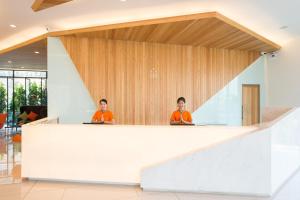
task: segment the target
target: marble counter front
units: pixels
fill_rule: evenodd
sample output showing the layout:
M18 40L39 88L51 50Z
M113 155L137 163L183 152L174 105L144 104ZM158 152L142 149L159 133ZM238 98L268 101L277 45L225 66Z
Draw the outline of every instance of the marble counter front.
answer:
M111 125L57 124L55 120L46 119L22 126L22 177L34 179L39 179L116 184L129 184L138 185L147 190L197 192L237 194L241 195L270 196L274 194L300 166L300 108L289 111L283 116L269 123L256 127L200 126L147 126Z
M37 123L23 126L22 151L23 151L22 160L22 176L37 179L47 179L77 181L130 184L139 184L141 180L141 173L142 169L196 152L244 135L249 134L257 128L253 127L234 127L212 126L157 126L87 125L80 124L76 125L58 124L42 124Z

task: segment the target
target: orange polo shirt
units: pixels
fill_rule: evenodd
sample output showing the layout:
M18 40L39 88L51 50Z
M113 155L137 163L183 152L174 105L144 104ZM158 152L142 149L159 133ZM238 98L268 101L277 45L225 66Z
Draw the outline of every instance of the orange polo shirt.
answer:
M100 122L103 115L104 121L110 121L110 123L113 119L113 115L112 112L107 110L108 111L103 112L100 110L98 110L98 112L97 110L93 116L92 121Z
M177 121L177 122L181 120L181 116L182 114L182 119L187 122L192 122L192 118L191 114L187 111L183 111L182 113L178 110L173 112L170 120L173 121Z

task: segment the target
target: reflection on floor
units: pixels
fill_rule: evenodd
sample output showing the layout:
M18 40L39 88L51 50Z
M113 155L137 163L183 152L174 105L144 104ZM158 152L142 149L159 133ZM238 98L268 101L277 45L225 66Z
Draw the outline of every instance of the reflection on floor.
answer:
M12 138L11 136L3 137L5 136L0 136L0 184L4 184L19 183L21 182L21 144L12 142Z
M70 183L56 182L34 181L22 180L20 176L21 147L20 143L13 143L10 137L0 137L0 200L19 200L23 199L28 200L79 200L83 199L90 200L166 200L271 200L271 198L247 197L238 196L218 195L202 194L182 193L160 192L148 192L142 191L138 186L113 186L97 184L90 184ZM272 200L300 200L300 192L299 188L300 184L300 172L298 172L278 193Z

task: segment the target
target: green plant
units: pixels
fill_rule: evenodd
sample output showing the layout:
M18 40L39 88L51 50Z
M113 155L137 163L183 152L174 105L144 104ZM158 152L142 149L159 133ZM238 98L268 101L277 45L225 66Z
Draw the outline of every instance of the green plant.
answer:
M41 90L40 86L36 85L38 84L34 82L32 83L30 83L29 86L28 101L28 105L35 106L40 105L41 99Z
M44 87L42 90L41 101L41 105L47 105L47 88Z
M0 113L4 113L6 109L7 95L6 88L3 83L0 83Z
M26 101L25 90L23 86L24 85L16 85L14 89L14 99L15 111L19 111L21 106L26 105ZM13 101L11 101L10 104L10 111L13 111Z

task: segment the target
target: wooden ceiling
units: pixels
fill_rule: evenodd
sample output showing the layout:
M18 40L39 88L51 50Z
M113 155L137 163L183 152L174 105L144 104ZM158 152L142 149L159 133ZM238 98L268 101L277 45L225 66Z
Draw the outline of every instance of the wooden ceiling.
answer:
M216 12L206 12L208 13L203 13L179 16L129 22L116 24L112 24L92 27L77 29L60 31L50 32L32 39L0 51L0 55L28 45L44 39L48 37L57 37L69 35L74 35L78 37L94 37L117 40L126 40L144 42L151 42L199 46L219 48L244 50L248 51L271 52L279 50L281 47L277 44L224 16Z
M106 39L119 40L126 40L144 42L164 43L185 45L200 46L220 48L233 49L260 51L271 51L275 48L240 30L231 26L216 18L208 18L210 19L191 20L178 22L159 24L126 28L104 30L102 31L91 32L75 34L74 35L81 37L98 37Z
M0 55L0 69L27 69L42 70L46 70L47 68L47 41L48 40L44 39L39 41L20 48L14 50ZM34 53L39 51L39 54Z
M71 0L35 0L31 8L32 8L32 10L36 12L41 10L56 6L61 4L66 3L70 1L73 1Z
M217 13L214 12L210 13L204 13L200 14L168 18L126 23L113 25L103 26L53 33L55 35L74 35L80 37L95 37L116 40L126 40L144 42L149 42L175 44L185 45L200 46L218 48L233 49L264 52L271 52L280 49L280 46L242 26L227 18Z

